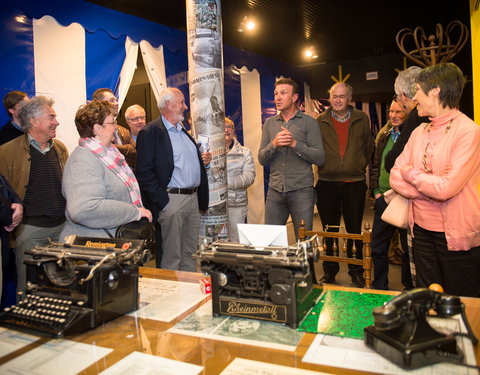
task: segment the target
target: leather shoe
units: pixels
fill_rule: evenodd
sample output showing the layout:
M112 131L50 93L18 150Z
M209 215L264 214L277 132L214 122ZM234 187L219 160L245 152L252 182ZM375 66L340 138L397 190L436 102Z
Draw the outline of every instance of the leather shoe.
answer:
M364 278L362 274L352 274L351 277L352 281L358 288L362 288L365 286L365 282Z
M324 283L328 283L330 284L335 283L335 275L331 274L325 273L321 280Z

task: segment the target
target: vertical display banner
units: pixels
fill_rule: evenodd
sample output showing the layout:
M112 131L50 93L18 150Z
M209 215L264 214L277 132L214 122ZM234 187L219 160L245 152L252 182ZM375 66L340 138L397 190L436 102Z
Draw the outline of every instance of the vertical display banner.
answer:
M201 152L208 151L212 154L212 160L207 170L210 195L209 209L206 214L202 215L200 223L200 241L206 238L210 241L228 238L226 155L224 125L225 112L223 74L223 54L220 0L186 0L188 59L188 74L190 98L190 106L192 125L195 131L197 144Z

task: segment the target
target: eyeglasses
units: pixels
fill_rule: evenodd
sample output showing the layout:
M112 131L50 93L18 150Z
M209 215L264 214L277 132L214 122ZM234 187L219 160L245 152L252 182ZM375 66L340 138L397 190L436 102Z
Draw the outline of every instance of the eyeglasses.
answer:
M117 122L115 121L111 122L106 122L101 125L117 125Z
M230 125L226 125L225 128L225 130L233 130L234 128L234 127Z
M137 116L139 117L131 118L127 118L128 121L136 122L143 121L146 119L146 116Z

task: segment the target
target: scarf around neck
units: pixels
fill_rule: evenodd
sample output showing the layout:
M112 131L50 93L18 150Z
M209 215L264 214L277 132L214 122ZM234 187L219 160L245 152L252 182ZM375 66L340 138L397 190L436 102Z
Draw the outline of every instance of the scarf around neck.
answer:
M110 170L124 183L128 191L133 204L138 207L142 207L142 203L140 191L138 183L132 171L126 162L124 157L112 143L109 147L103 146L96 138L88 137L79 139L79 146L83 147L89 150Z

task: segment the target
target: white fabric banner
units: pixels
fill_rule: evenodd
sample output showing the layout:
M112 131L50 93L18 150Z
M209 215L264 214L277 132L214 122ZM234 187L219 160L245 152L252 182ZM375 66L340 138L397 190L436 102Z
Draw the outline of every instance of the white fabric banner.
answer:
M126 56L120 73L119 82L117 89L118 100L119 108L121 108L124 102L132 81L137 65L138 47L138 43L134 42L127 36L125 43Z
M78 134L74 122L75 113L86 100L85 45L85 31L81 25L74 23L66 27L59 25L55 19L49 16L45 16L40 19L33 19L34 58L36 94L51 97L55 100L54 109L57 114L57 119L60 125L57 129L57 138L65 144L70 152L78 145Z
M245 67L240 68L242 108L242 117L244 141L244 145L251 150L255 164L256 176L254 183L248 189L248 223L253 224L264 224L264 211L265 207L264 194L264 178L263 167L258 161L258 153L261 141L262 133L262 115L260 89L260 76L257 70L250 71Z
M163 49L162 45L155 49L148 41L142 40L140 43L140 48L147 75L151 84L157 103L159 98L160 93L167 87L166 78L164 58Z

